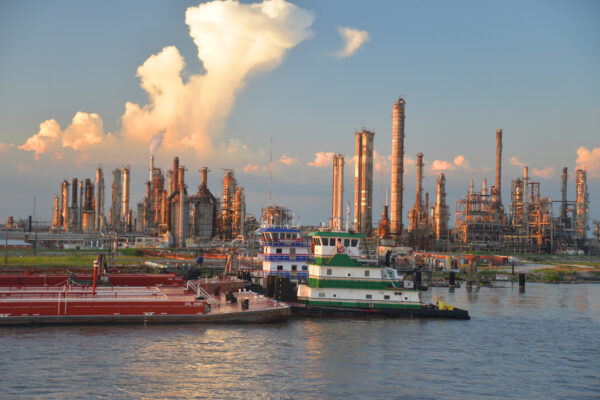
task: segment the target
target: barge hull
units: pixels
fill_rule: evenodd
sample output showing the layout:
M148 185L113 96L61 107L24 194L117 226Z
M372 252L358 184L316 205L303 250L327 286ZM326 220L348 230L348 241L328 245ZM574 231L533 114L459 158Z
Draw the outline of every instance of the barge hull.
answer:
M88 325L165 324L206 324L210 323L233 324L285 322L291 314L291 307L279 307L275 309L249 310L222 313L218 312L194 315L91 315L51 316L0 316L0 326L26 326L37 325L41 326L54 325Z

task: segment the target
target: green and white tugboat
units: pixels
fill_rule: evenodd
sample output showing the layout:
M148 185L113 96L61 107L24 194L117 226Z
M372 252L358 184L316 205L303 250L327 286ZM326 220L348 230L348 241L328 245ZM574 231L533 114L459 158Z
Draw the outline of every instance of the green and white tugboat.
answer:
M360 242L365 238L363 234L348 232L311 232L312 239L311 246L315 263L310 263L308 282L299 284L297 292L297 301L291 304L293 313L328 315L332 314L349 315L379 315L415 318L435 318L470 319L468 311L456 308L441 301L436 304L425 304L421 302L420 291L405 283L395 269L367 262L362 258L359 249Z

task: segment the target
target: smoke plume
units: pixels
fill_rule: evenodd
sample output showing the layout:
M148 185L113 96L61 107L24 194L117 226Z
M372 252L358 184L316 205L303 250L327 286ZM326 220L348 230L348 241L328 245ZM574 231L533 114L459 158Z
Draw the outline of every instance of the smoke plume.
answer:
M154 155L159 148L164 138L164 132L159 132L153 136L150 142L150 146L149 150L151 155Z
M311 35L308 29L313 20L313 14L282 0L270 0L257 4L241 4L237 1L211 2L188 8L185 21L189 27L191 36L198 49L198 57L203 64L205 73L191 75L185 83L181 75L186 63L176 47L171 46L152 56L138 69L137 75L141 80L141 87L149 94L150 104L142 106L128 102L122 120L125 133L129 136L142 139L150 132L164 131L164 144L169 148L182 145L193 147L201 154L211 150L233 105L237 92L244 87L247 79L252 73L274 69L280 64L286 52Z
M178 49L173 46L166 47L156 54L150 56L137 70L136 76L140 79L140 86L148 94L149 104L143 105L127 102L121 119L122 131L117 135L104 134L99 115L77 112L71 125L63 131L54 118L43 122L38 133L32 136L18 148L28 151L34 151L37 159L43 153L57 153L67 146L77 151L101 143L105 146L117 144L121 148L150 143L150 151L154 152L162 145L169 149L191 148L201 155L208 155L216 149L227 151L231 147L220 137L225 119L231 111L236 95L245 85L247 80L252 74L276 68L282 61L287 51L312 35L309 29L314 19L312 12L300 8L283 0L268 0L255 4L242 4L235 0L207 2L187 9L185 19L190 31L190 35L198 49L198 57L203 65L204 73L182 76L186 63Z

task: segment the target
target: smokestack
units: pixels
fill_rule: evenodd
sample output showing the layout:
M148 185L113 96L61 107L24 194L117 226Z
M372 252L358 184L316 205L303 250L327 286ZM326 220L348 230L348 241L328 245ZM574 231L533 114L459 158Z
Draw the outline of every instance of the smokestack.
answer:
M423 163L423 154L418 152L417 157L417 176L416 199L416 204L418 208L418 209L422 208L423 203L422 194L422 179L423 179L422 175Z
M72 189L71 187L72 192L71 205L72 208L76 208L78 205L78 179L76 178L72 178Z
M446 237L448 228L448 214L446 202L445 183L445 177L444 173L440 173L437 183L437 189L435 211L435 229L436 239L439 240Z
M85 198L84 209L87 211L92 211L93 209L94 188L89 178L85 178Z
M123 184L122 189L122 207L121 216L126 222L128 217L129 212L130 192L130 166L125 166L122 171Z
M342 217L343 209L343 180L344 158L342 154L338 154L333 156L333 184L332 207L332 228L337 231L341 231L343 223Z
M200 171L201 173L201 188L207 189L207 179L208 167L202 167Z
M187 234L187 221L185 202L185 194L184 171L184 167L179 167L177 175L178 179L179 201L179 235L180 247L185 247L185 241Z
M404 171L403 166L405 129L404 128L405 122L405 99L400 97L393 107L392 155L391 188L391 216L390 233L395 242L399 243L400 237L402 233L403 191L403 175Z
M53 202L52 224L52 227L57 228L60 224L59 199L57 195L54 195Z
M561 199L562 201L560 211L560 217L563 222L566 222L567 218L567 182L568 176L567 171L567 167L563 167L563 170L561 178L562 178L561 191Z
M178 173L179 171L179 161L178 157L174 157L173 164L173 174L172 183L173 187L172 188L172 192L178 191L177 190L179 183Z
M357 149L355 175L355 229L367 236L371 236L372 226L372 198L373 168L373 147L374 133L370 131L364 130L360 132L355 132Z
M150 157L149 175L149 181L151 182L155 181L153 180L154 170L154 158L152 154Z
M69 184L67 180L64 180L61 185L61 209L60 211L61 215L61 219L60 223L66 231L68 222L68 215L69 193Z
M589 200L589 194L587 188L586 170L581 169L576 170L576 233L578 238L585 240L587 236L588 224Z
M502 204L501 193L501 169L502 147L502 129L497 129L496 137L497 141L496 156L496 177L495 188L496 194L495 192L496 197L495 202L501 205Z
M105 188L104 183L103 172L101 168L97 168L96 175L96 191L95 214L95 229L99 231L102 227L104 213L104 206Z

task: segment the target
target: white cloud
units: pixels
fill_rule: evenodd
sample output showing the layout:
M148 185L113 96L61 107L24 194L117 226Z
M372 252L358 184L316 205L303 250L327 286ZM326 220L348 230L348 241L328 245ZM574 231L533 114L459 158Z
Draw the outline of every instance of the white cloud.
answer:
M54 119L50 119L41 123L38 133L28 138L24 144L18 147L20 149L26 151L34 151L36 159L37 159L45 152L47 148L53 145L57 142L62 131L58 123Z
M243 169L244 172L248 174L260 174L266 172L267 168L266 166L261 166L257 165L247 164Z
M437 160L436 158L431 165L431 171L433 172L437 172L450 170L454 170L455 168L454 164L451 163L447 161L441 160Z
M554 168L553 166L549 166L543 169L533 168L532 173L532 175L538 177L542 178L547 179L552 177L554 173Z
M374 162L374 170L377 172L386 173L390 173L391 171L391 155L387 156L387 157L379 154L378 152L374 150L374 156L373 154Z
M600 178L600 147L595 148L590 151L586 147L581 146L577 151L578 156L576 162L577 168L586 170L589 177L596 178Z
M315 154L315 160L307 164L308 166L321 168L329 166L332 166L333 158L335 154L334 152L318 152L316 153Z
M290 157L289 157L286 155L282 155L279 160L282 163L288 165L294 164L298 163L298 159Z
M518 159L516 156L514 156L509 159L510 164L520 167L525 167L526 165L527 164L519 160Z
M69 147L75 150L82 150L101 143L107 136L103 131L103 124L101 119L98 114L93 113L77 112L73 118L71 124L63 131L58 123L53 119L48 120L41 123L38 133L28 138L26 142L17 148L22 150L35 152L35 158L38 160L42 153L52 151L56 154L61 154L61 148Z
M468 160L467 161L463 155L459 155L454 158L453 163L458 167L465 169L470 169L470 163Z
M343 58L351 56L358 50L361 45L369 41L369 35L367 31L363 31L356 29L348 27L338 27L338 32L343 42L344 47L333 55L338 58Z
M205 70L205 74L192 74L183 79L182 75L186 62L176 47L168 46L150 57L137 69L140 85L148 94L149 103L142 106L127 101L125 111L121 118L120 147L127 143L145 151L149 143L153 144L153 151L157 150L159 141L169 150L192 149L200 156L205 156L223 151L236 152L239 148L223 142L220 137L225 120L233 106L236 95L245 85L248 78L254 73L271 70L279 66L287 51L312 35L309 28L315 18L312 13L282 0L265 0L261 3L243 4L237 1L214 1L187 8L185 20L192 38L198 49L198 56ZM62 133L55 120L44 121L39 132L28 139L21 149L35 152L37 158L55 144L60 136L62 146L78 150L100 144L102 140L102 121L97 114L77 113L73 119L73 124Z

